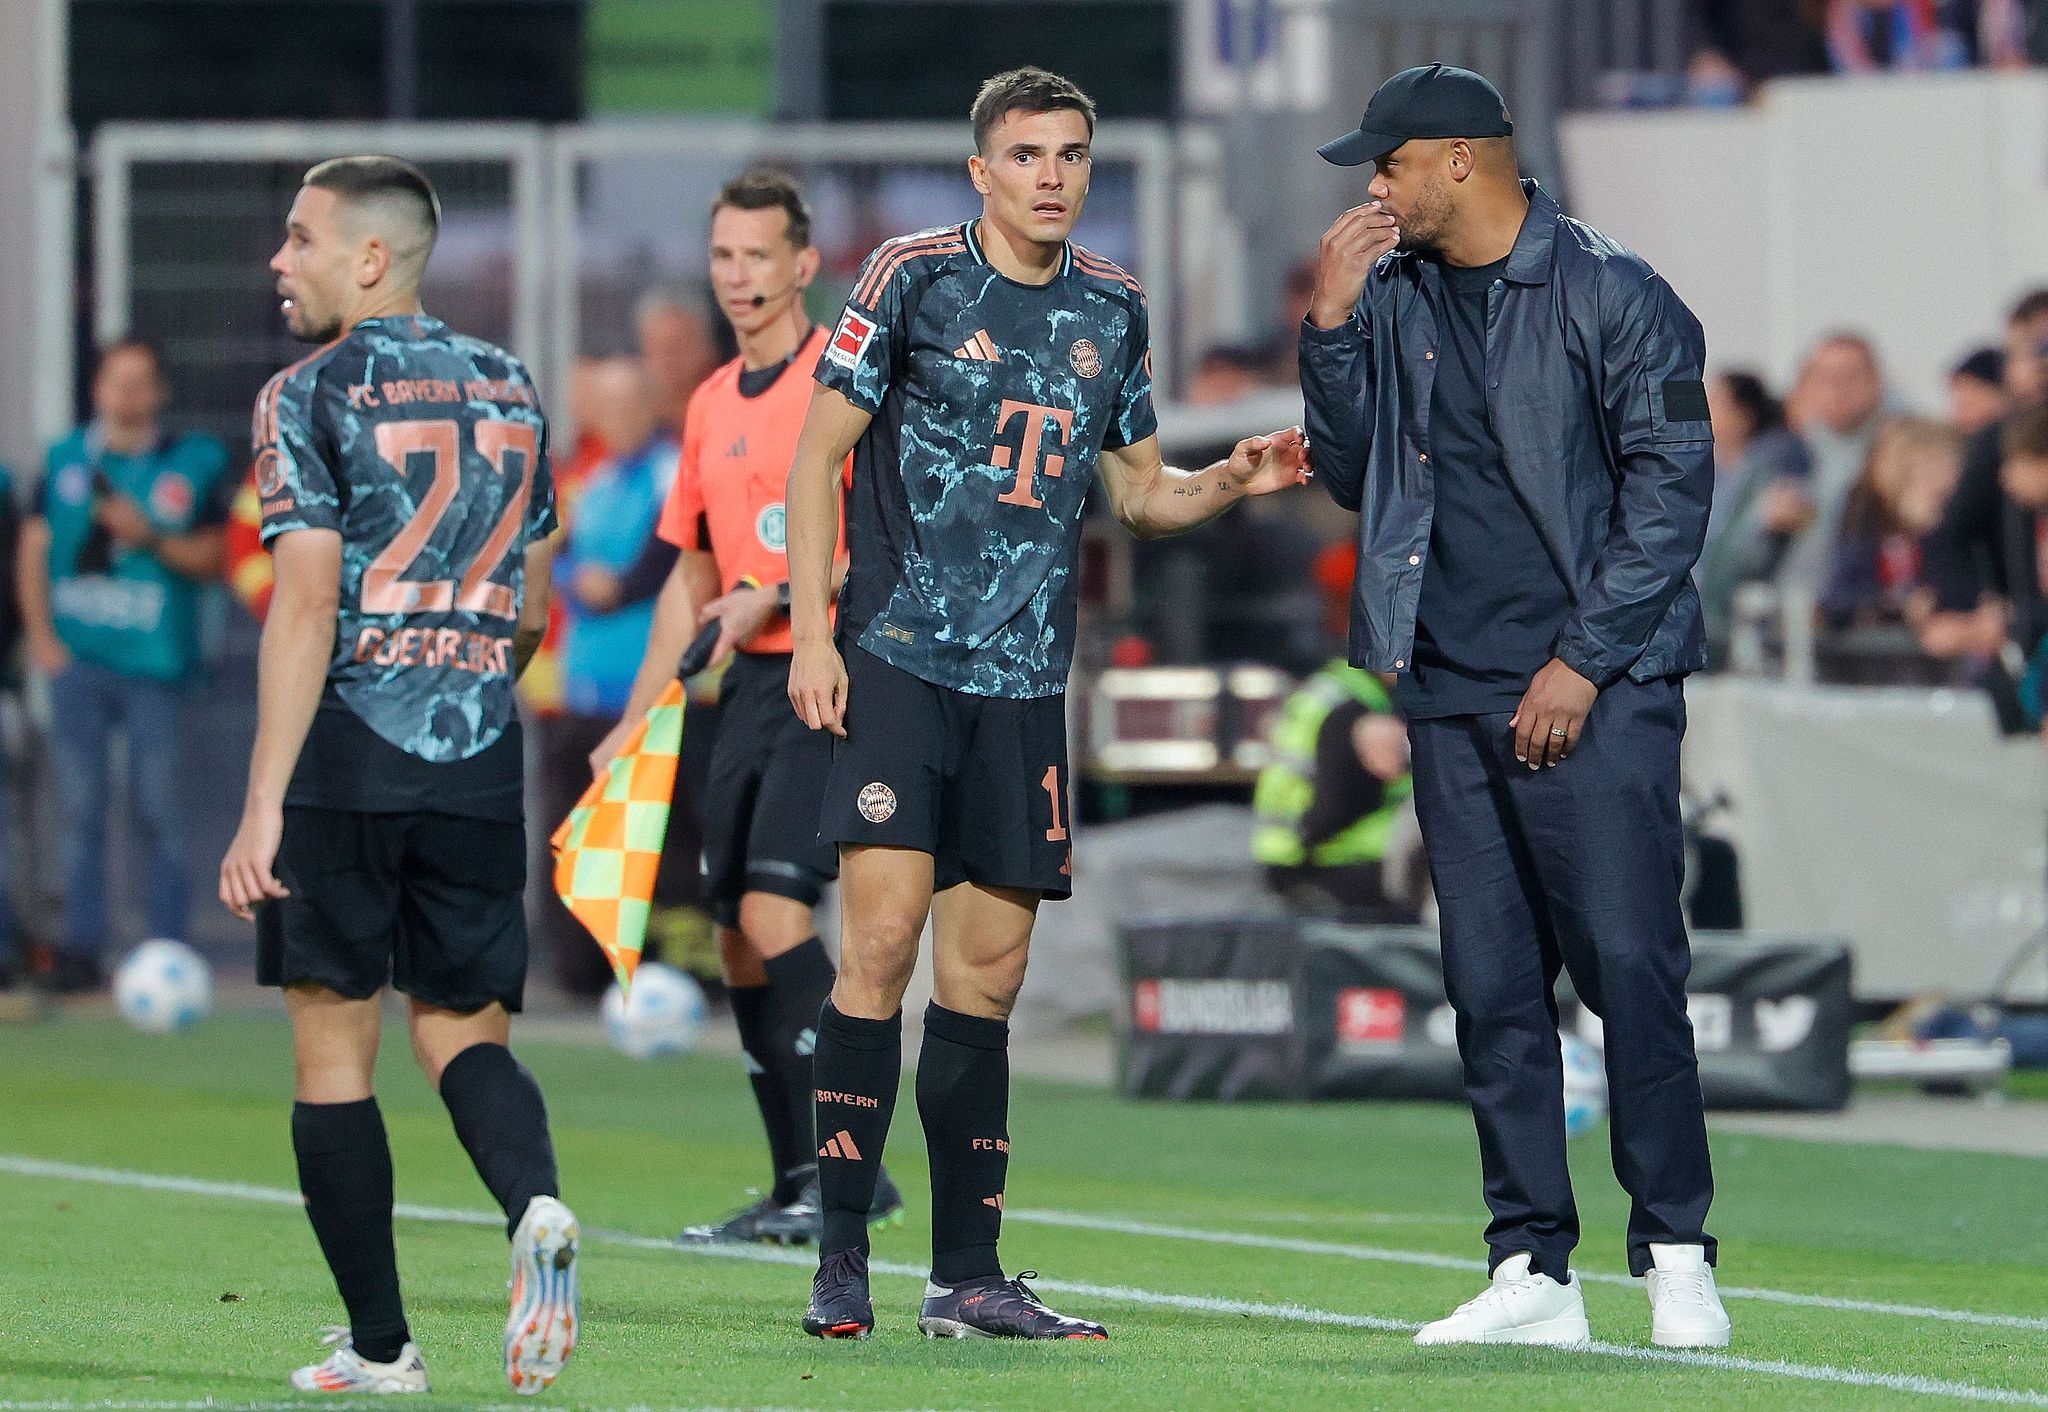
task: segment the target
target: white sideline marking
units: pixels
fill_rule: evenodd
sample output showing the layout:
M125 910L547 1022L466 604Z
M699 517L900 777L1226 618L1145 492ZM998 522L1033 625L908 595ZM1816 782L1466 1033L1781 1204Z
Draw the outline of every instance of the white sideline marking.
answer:
M1352 1259L1485 1274L1487 1267L1485 1260L1345 1243L1157 1224L1081 1213L1014 1208L1004 1212L1006 1221ZM1798 1293L1757 1287L1720 1287L1720 1296L1837 1311L1920 1318L2033 1331L2048 1331L2048 1319ZM1641 1282L1627 1274L1578 1271L1578 1277L1585 1282L1637 1287Z
M1573 1350L1550 1350L1565 1355L1584 1354L1721 1371L1752 1373L1823 1384L1869 1388L1980 1403L2048 1408L2048 1392L1990 1387L1946 1379L1699 1352L1594 1342ZM1418 1322L1279 1304L1173 1293L1045 1278L1036 1282L1042 1289L1129 1304L1387 1332L1411 1332L1421 1327ZM0 1154L0 1172L178 1194L209 1196L279 1206L302 1205L300 1193L244 1183L159 1175ZM585 1239L613 1246L809 1268L816 1262L808 1252L767 1247L680 1246L666 1239L585 1228ZM87 1412L88 1408L199 1409L236 1405L205 1401L189 1403L0 1403L0 1412ZM503 1225L499 1214L402 1204L394 1212L410 1219L496 1227ZM900 1262L873 1262L872 1272L924 1281L926 1268Z

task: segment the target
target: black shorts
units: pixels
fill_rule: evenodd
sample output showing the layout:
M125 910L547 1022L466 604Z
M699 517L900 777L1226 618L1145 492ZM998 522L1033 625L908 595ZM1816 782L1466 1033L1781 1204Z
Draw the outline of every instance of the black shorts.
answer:
M789 655L739 653L728 669L721 686L718 730L704 791L702 824L704 896L717 923L728 928L738 926L741 898L747 891L768 893L813 906L837 871L837 851L818 837L819 806L831 755L829 734L810 731L796 714L788 698Z
M1071 843L1064 696L1016 699L973 695L930 683L850 644L844 645L849 681L845 739L834 739L821 820L822 837L838 844L895 846L932 854L937 890L963 882L1037 891L1050 901L1071 895Z
M523 893L526 875L524 824L427 813L376 814L287 806L275 872L291 895L258 908L258 982L278 987L312 982L349 998L370 998L387 984L425 1003L467 1015L497 1001L514 1013L521 1008L528 952Z

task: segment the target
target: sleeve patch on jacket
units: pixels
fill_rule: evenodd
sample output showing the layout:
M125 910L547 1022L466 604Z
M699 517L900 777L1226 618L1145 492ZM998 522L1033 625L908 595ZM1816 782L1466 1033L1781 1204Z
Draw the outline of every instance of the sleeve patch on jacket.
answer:
M1675 380L1666 381L1663 386L1664 412L1666 421L1706 421L1710 419L1709 406L1704 382L1700 380Z

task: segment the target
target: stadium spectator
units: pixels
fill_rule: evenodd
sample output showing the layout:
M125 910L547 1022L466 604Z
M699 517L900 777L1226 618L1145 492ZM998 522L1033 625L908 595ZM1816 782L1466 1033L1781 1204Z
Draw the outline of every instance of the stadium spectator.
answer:
M2002 419L2013 408L2006 386L2006 356L2003 350L1993 347L1976 349L1955 366L1948 379L1950 403L1949 422L1966 436L1973 436Z
M17 581L32 662L50 684L53 714L60 725L51 738L64 809L65 917L49 980L60 993L97 988L110 929L107 865L110 748L117 733L125 738L131 799L143 847L143 900L148 936L186 937L191 884L181 783L183 708L201 671L202 595L224 571L223 530L235 486L225 446L207 435L170 433L162 424L170 393L155 349L131 338L104 349L91 382L94 419L53 446L22 537Z
M550 825L568 813L590 780L589 752L604 738L625 707L652 619L654 598L668 566L647 587L632 571L652 537L659 511L676 474L680 444L661 422L657 385L639 360L619 357L603 360L586 381L586 425L605 447L617 448L586 471L564 522L564 541L555 572L568 619L559 654L561 712L541 719L542 816ZM543 927L553 949L556 975L564 986L580 992L600 991L610 976L607 962L566 911L550 901L544 906ZM671 829L672 843L694 832L685 827ZM693 871L691 858L683 860L685 881ZM663 877L677 872L672 856Z
M1938 523L1961 472L1962 436L1952 425L1926 418L1897 417L1887 422L1876 437L1869 466L1850 498L1828 586L1822 601L1822 620L1833 629L1920 622L1932 608L1932 594L1924 581L1922 543Z
M589 354L579 354L573 362L568 391L568 420L573 429L573 441L567 455L553 460L558 515L565 524L574 519L576 498L589 473L611 455L593 425L593 401L602 394L594 391L606 362ZM559 653L568 622L567 594L552 594L546 635L517 683L521 700L537 719L558 716L563 708Z
M644 295L635 308L635 324L639 355L654 385L659 422L679 438L690 396L721 360L715 340L696 302L684 295L660 288Z
M1268 378L1269 360L1256 349L1226 345L1212 348L1202 355L1185 391L1183 401L1192 406L1211 406L1232 403L1270 386Z
M1718 95L1725 89L1728 69L1740 75L1745 92L1760 83L1780 76L1825 73L1830 65L1824 33L1825 0L1694 0L1689 17L1692 63L1688 86L1701 96Z
M2006 421L1997 421L1974 435L1966 446L1961 477L1940 523L1924 544L1925 571L1934 593L1934 610L1919 629L1923 649L1939 658L1988 657L1997 653L2008 634L2027 651L2048 627L2048 610L2043 612L2035 514L2009 500L1999 485ZM2034 406L2048 396L2048 289L2036 289L2015 302L2005 329L2003 379L2007 400L2017 410Z
M1872 73L1884 71L1942 71L1967 67L1973 62L1977 4L1972 0L1828 0L1826 22L1826 43L1832 67L1839 73Z
M1826 336L1814 349L1802 369L1786 408L1787 419L1806 444L1810 459L1809 495L1814 505L1814 524L1793 542L1779 577L1787 591L1817 600L1823 588L1848 497L1868 462L1870 449L1883 414L1887 394L1875 348L1860 334L1844 332Z
M1807 490L1809 459L1805 446L1785 425L1783 408L1754 373L1733 370L1708 380L1708 394L1714 434L1715 490L1703 553L1695 570L1712 661L1718 666L1726 661L1735 594L1745 583L1773 582L1792 540L1811 523L1814 512Z

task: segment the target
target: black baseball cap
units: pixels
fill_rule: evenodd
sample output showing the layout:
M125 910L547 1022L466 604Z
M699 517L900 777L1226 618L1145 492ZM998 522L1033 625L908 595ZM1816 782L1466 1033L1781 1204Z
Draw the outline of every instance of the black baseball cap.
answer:
M1478 138L1512 136L1513 130L1502 95L1489 80L1472 70L1437 63L1404 70L1385 81L1370 100L1357 129L1318 147L1320 156L1338 166L1356 166L1372 163L1414 138Z

